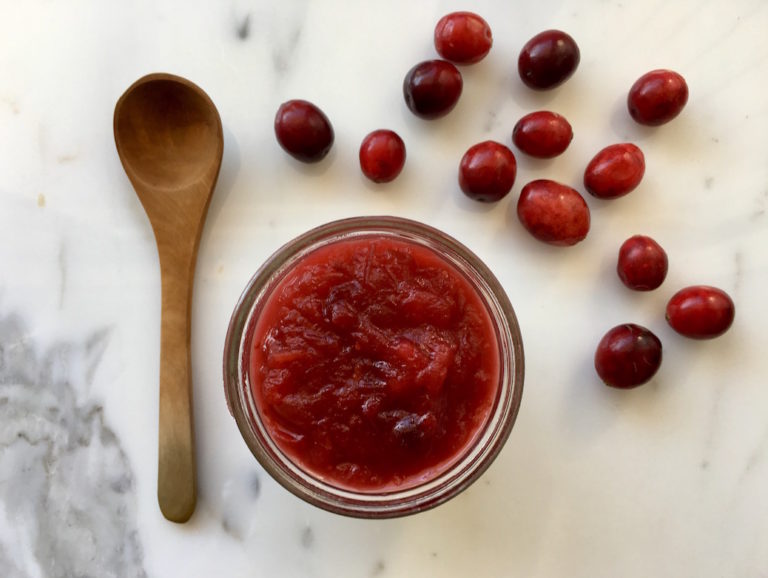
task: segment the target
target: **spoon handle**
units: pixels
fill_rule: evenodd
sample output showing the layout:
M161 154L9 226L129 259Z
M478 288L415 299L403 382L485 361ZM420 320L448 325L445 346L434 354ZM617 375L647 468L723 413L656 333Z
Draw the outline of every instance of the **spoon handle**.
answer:
M158 501L162 513L168 520L181 523L187 521L191 516L196 506L196 475L193 421L190 342L192 292L198 240L180 237L165 243L162 238L158 238L158 249L160 258L162 293L159 405Z

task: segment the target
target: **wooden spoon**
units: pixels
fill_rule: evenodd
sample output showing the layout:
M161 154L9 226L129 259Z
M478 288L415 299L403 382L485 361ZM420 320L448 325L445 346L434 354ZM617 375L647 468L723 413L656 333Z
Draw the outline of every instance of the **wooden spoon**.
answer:
M192 407L190 349L190 320L193 282L197 251L203 225L222 160L223 140L221 121L213 102L199 87L185 79L168 74L151 74L136 81L118 100L114 114L114 133L117 150L124 168L150 220L157 243L161 273L162 294L159 409L158 502L163 515L173 522L185 522L192 516L196 502L196 475Z

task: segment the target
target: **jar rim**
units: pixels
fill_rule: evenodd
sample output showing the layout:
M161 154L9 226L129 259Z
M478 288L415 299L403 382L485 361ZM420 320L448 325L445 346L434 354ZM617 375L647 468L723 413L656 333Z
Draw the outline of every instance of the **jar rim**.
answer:
M369 216L335 220L309 230L286 243L271 255L249 280L236 305L229 323L224 350L223 376L227 404L248 447L265 470L279 483L293 494L314 505L337 514L366 518L387 518L407 515L432 508L456 496L473 483L494 461L509 436L519 411L524 377L524 355L519 325L511 304L499 281L482 261L462 243L438 229L414 220L388 216ZM433 478L415 486L378 492L357 491L322 480L305 470L282 451L272 439L259 416L253 396L248 369L252 334L259 308L282 278L308 253L326 244L372 234L384 234L427 246L467 276L486 306L495 331L499 350L499 379L494 406L476 438L456 462Z

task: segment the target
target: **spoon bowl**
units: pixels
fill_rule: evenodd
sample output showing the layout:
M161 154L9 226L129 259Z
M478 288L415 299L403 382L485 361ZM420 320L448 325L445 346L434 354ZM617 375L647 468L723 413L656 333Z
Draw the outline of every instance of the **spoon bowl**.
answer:
M220 125L212 115L212 103L207 95L176 78L169 78L165 75L151 75L142 79L129 89L118 104L119 112L115 117L115 133L122 160L126 170L153 186L173 188L196 181L216 163L221 154Z
M223 153L223 138L221 121L213 101L197 86L182 77L159 73L143 77L126 90L116 104L114 115L114 136L119 157L152 225L158 249L162 285L159 403L158 500L163 515L171 521L184 522L190 518L196 505L196 474L192 409L192 390L190 349L192 292L197 252L206 214L219 172Z

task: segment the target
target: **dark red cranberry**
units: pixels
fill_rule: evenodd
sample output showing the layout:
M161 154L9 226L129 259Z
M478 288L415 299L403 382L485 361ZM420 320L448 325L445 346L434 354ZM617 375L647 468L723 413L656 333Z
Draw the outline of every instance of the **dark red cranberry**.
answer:
M630 289L641 291L649 291L658 288L665 279L668 268L668 260L666 252L656 241L647 236L635 235L626 240L620 248L617 267L618 274L623 283Z
M404 143L397 133L384 129L374 131L367 135L360 146L359 159L362 172L368 178L377 183L385 183L394 180L400 173L405 163L406 151Z
M524 227L538 240L554 245L563 246L575 245L586 237L590 226L590 213L587 205L583 198L575 189L551 180L534 180L523 187L517 205L517 214Z
M636 145L629 143L610 145L597 153L587 166L584 176L584 185L588 192L596 197L604 199L613 199L627 194L636 188L641 181L645 170L644 154Z
M580 51L574 39L566 33L558 30L546 30L531 38L524 46L519 56L518 63L518 71L523 82L532 89L543 90L554 88L566 81L575 72L580 60Z
M670 326L677 332L684 336L696 339L709 339L724 334L730 327L735 317L735 305L729 295L720 289L709 286L690 286L679 291L669 300L666 310L666 318Z
M432 60L420 63L413 67L407 74L404 80L403 89L405 100L408 107L414 114L424 119L435 119L446 115L454 108L462 92L463 82L460 72L453 64L444 60Z
M627 103L630 114L635 121L643 125L654 126L665 124L677 116L681 112L688 100L688 88L684 78L678 73L668 70L653 70L640 77L633 85L629 91Z
M509 148L502 144L494 141L484 141L469 148L461 160L459 170L459 183L462 190L467 196L478 201L491 202L498 201L509 193L515 181L517 168L515 156Z
M596 371L605 384L612 387L623 389L627 389L639 386L647 382L655 375L661 364L662 358L662 344L656 335L646 328L635 324L624 324L615 327L606 333L598 345L595 355L594 362Z
M513 130L512 138L515 145L522 151L531 156L539 158L552 158L564 152L569 145L573 137L572 127L564 117L553 112L545 111L538 111L526 115L519 120Z
M323 112L313 104L304 100L291 100L282 104L277 111L274 123L275 134L280 145L290 155L303 162L311 163L320 161L327 155L334 141L334 133L331 123Z
M435 47L441 58L462 64L470 64L478 62L484 58L490 50L493 42L491 29L487 22L476 13L461 11L448 14L441 18L435 27L434 40Z

